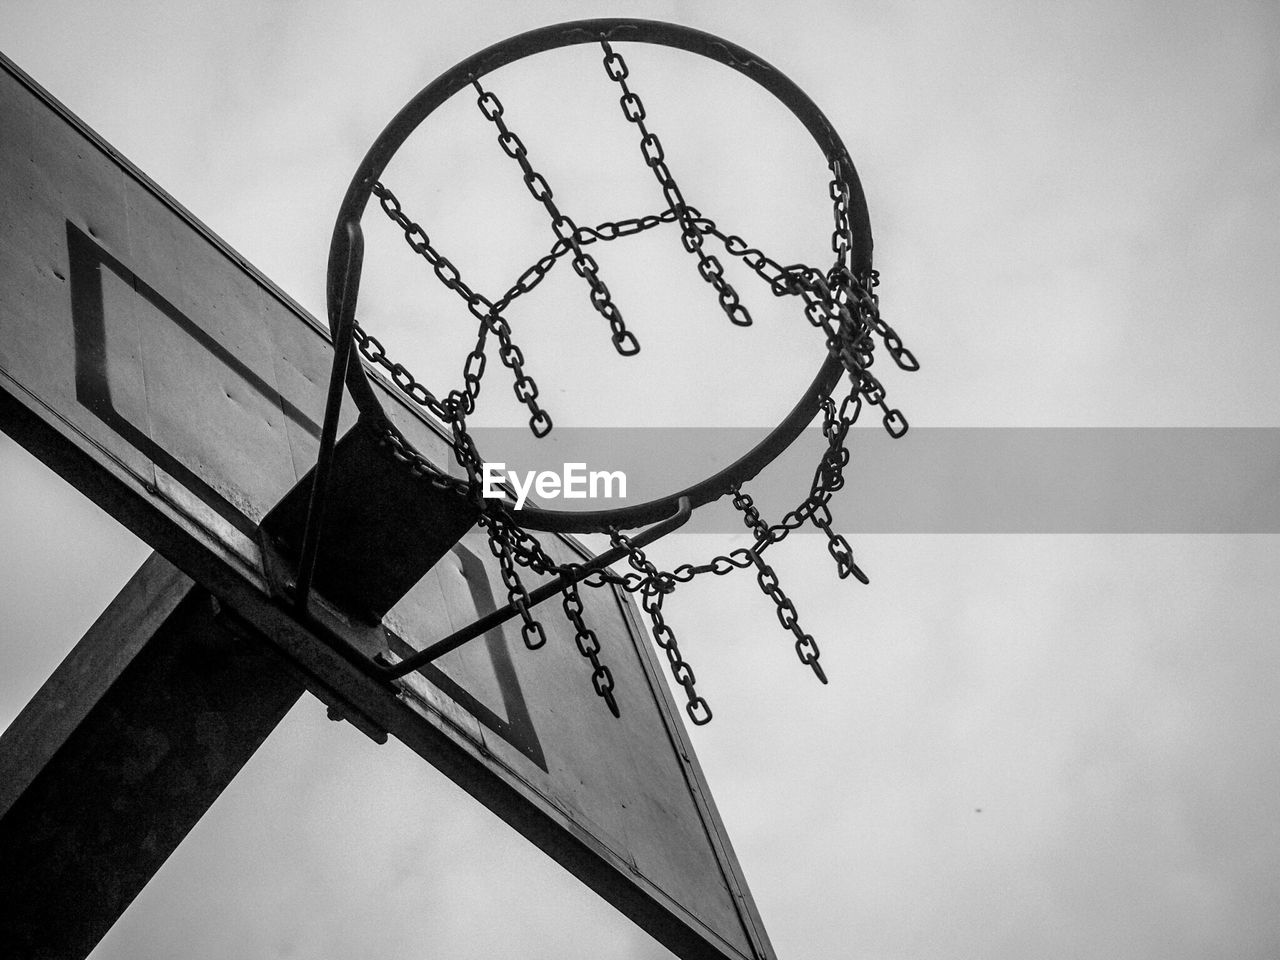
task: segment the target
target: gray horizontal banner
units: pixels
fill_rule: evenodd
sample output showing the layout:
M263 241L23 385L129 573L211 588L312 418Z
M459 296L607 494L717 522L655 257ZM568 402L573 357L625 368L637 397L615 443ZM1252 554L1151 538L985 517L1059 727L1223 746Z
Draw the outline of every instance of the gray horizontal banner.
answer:
M832 499L836 525L843 532L928 533L1280 533L1280 428L914 428L897 441L879 429L859 428L852 432L845 488ZM542 441L521 429L473 429L478 448L496 474L499 461L543 508L571 510L599 509L643 502L680 489L714 473L750 449L767 431L741 428L557 428ZM747 487L767 520L776 520L805 497L824 444L820 431L810 430ZM741 517L725 502L697 510L686 531L716 533L743 532ZM566 463L570 493L585 492L583 498L562 496ZM555 474L542 481L542 497L530 472ZM625 497L620 496L617 472L626 475ZM591 497L590 473L601 474Z

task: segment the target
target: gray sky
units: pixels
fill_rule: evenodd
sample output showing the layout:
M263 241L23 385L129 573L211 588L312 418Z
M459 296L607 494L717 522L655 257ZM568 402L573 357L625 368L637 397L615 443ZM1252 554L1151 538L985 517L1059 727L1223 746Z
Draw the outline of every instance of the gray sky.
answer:
M0 10L0 48L280 285L318 315L328 237L338 198L365 146L410 93L465 55L518 30L582 16L629 15L675 20L727 36L779 65L817 101L846 139L869 195L884 309L926 367L890 387L914 424L941 426L1280 426L1280 272L1280 10L1267 3L1004 5L661 3L71 4L9 0ZM774 562L822 649L832 685L821 689L798 666L749 578L676 594L671 611L717 717L692 737L780 958L1273 957L1279 953L1280 761L1276 760L1280 551L1273 536L878 536L854 541L873 586L854 589L836 581L817 537L786 545ZM664 951L400 745L378 748L304 699L102 943L94 957L661 957ZM149 551L3 439L0 443L1 722L9 721ZM658 560L707 555L726 541L686 537L651 551ZM741 416L768 420L768 395Z

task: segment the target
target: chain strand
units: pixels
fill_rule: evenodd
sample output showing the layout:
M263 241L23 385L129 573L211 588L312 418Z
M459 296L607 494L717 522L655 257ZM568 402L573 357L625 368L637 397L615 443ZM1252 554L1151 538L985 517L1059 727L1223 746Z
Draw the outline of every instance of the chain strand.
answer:
M599 639L595 633L585 622L583 615L583 604L576 584L568 582L563 590L563 606L566 616L575 629L575 641L582 656L586 658L592 668L592 685L596 692L605 702L611 713L617 718L621 715L614 692L615 684L611 670L599 660L599 654L601 649Z
M715 289L722 309L731 322L740 326L749 326L753 320L733 286L724 278L721 261L704 250L702 233L695 223L696 213L687 204L665 161L665 154L659 138L645 124L646 112L640 97L631 90L627 82L629 70L622 56L612 49L608 41L602 40L601 45L605 55L603 62L607 74L618 85L622 92L619 102L625 118L636 127L641 136L640 143L641 154L660 185L669 210L679 222L682 234L682 243L687 252L697 257L699 275Z
M490 524L488 532L490 550L499 561L502 578L508 592L508 601L518 609L523 620L522 637L527 648L532 650L541 648L547 640L542 625L533 616L530 609L530 597L520 578L513 561L513 549L504 527L499 524Z
M613 544L628 550L628 562L642 577L639 586L642 606L650 618L654 640L666 654L673 679L685 689L687 701L685 711L695 725L705 725L712 717L712 712L706 700L696 693L694 670L682 657L675 633L666 622L662 610L663 598L675 586L646 556L643 550L622 533L615 529L610 533Z
M630 356L639 352L640 344L628 330L607 286L599 276L598 264L590 254L584 253L578 238L578 229L572 218L562 213L555 201L553 191L543 176L534 169L525 146L518 136L508 128L503 116L504 108L496 95L484 89L477 78L471 82L478 95L477 104L482 113L499 131L498 141L505 153L520 165L525 185L532 197L543 205L552 222L552 228L558 240L567 244L572 251L574 270L589 284L591 304L608 322L612 332L611 339L619 355Z
M425 230L405 214L397 197L383 184L375 183L371 190L388 217L400 227L410 248L424 258L447 289L457 292L480 325L476 344L464 364L465 392L459 395L462 413L469 414L474 410L486 362L485 347L487 335L491 330L499 339L499 357L514 375L513 389L518 400L525 404L530 413L530 428L539 438L550 431L552 425L550 417L537 403L538 389L535 382L523 372L523 354L511 339L509 325L495 305L468 285L457 268L433 246ZM396 363L395 368L407 375L403 367ZM421 403L417 396L409 395Z

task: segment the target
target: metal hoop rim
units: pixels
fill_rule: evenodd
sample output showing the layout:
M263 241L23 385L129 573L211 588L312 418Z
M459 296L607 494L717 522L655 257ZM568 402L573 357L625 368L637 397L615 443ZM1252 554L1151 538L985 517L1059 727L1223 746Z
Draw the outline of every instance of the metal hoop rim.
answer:
M626 18L577 20L532 30L493 45L465 59L427 85L397 113L370 148L353 176L342 202L330 246L326 288L330 331L337 338L344 312L354 316L361 265L352 261L351 237L357 235L373 187L402 144L433 111L473 81L501 67L537 53L600 40L649 43L677 48L712 59L738 71L769 91L807 128L831 166L835 164L848 197L848 219L852 236L850 268L858 275L871 272L872 239L864 192L845 145L822 112L799 86L763 59L732 42L699 30L674 23ZM830 395L845 371L840 361L828 352L814 379L786 417L750 451L715 474L680 491L637 505L593 511L573 511L502 507L515 523L529 530L581 533L633 528L659 521L670 515L683 496L694 509L719 499L757 475L800 435L821 409L821 400ZM353 357L345 370L346 384L363 416L391 425L374 391L363 364Z

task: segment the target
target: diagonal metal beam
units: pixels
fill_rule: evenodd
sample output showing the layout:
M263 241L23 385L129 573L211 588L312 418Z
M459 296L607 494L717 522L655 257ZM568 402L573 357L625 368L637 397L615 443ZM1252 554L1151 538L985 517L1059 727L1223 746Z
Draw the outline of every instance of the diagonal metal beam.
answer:
M303 680L276 648L222 616L210 595L161 557L153 553L0 739L0 932L0 956L80 959L89 953L302 694Z

